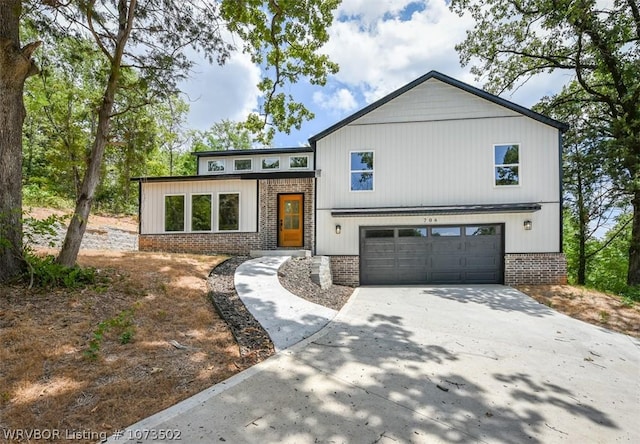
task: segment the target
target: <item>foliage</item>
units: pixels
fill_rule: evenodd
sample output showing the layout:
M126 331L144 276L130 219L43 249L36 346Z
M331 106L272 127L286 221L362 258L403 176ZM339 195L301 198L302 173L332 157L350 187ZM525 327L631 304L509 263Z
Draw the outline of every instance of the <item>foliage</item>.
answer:
M68 209L72 207L72 202L71 200L52 191L48 186L40 185L36 183L30 183L22 187L23 206L28 207L42 207L60 209Z
M631 215L627 213L621 213L618 217L617 223L609 229L602 239L592 238L587 242L586 247L588 256L586 264L587 269L585 285L602 291L619 295L629 300L640 302L640 286L628 286L626 282L626 273L628 265L628 251L631 235ZM579 263L579 257L578 244L575 239L577 235L577 221L570 213L565 213L564 240L564 249L567 259L569 283L576 283Z
M29 271L25 274L24 278L31 281L32 285L43 288L52 288L56 287L69 288L76 288L94 284L96 281L96 273L94 268L84 268L77 266L69 267L56 263L54 256L50 255L41 257L28 251L25 257Z
M97 328L93 333L92 338L89 343L87 350L84 351L84 356L91 360L97 360L103 339L108 332L115 330L119 336L119 341L122 345L132 342L135 333L134 318L134 311L130 309L123 311L114 317L99 323Z
M640 57L640 8L636 0L618 0L603 2L592 0L533 0L526 2L519 0L453 0L450 7L460 14L470 13L477 23L463 42L456 46L463 64L473 63L471 70L479 78L485 78L487 89L498 93L520 86L534 75L559 70L569 72L575 76L575 84L558 95L549 103L551 107L567 103L599 108L598 132L608 138L602 158L614 186L629 197L633 206L632 234L630 243L627 281L631 284L640 284L640 84L637 80Z

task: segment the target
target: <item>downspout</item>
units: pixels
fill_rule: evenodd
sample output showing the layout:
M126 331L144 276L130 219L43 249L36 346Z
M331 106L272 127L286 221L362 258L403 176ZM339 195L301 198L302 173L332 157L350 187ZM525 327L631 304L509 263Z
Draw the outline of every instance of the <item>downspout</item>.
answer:
M559 225L559 252L563 254L563 215L564 211L563 198L563 131L559 129L558 132L558 140L559 162Z
M318 174L316 150L317 145L315 140L310 143L313 153L313 161L314 169L316 172L314 175L314 187L313 210L313 215L314 229L312 247L312 255L315 256L317 249L317 229L318 231L317 222L317 184Z

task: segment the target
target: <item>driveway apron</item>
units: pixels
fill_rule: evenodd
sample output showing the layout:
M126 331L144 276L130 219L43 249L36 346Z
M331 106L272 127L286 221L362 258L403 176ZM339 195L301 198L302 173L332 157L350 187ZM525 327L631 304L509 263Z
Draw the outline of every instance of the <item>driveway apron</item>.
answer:
M180 404L132 426L121 439L110 439L115 443L125 442L136 430L179 431L183 442L328 443L465 443L470 442L507 443L640 442L640 341L563 316L509 287L489 285L461 287L361 287L334 320L321 332L264 362ZM131 442L162 442L154 439L138 439Z

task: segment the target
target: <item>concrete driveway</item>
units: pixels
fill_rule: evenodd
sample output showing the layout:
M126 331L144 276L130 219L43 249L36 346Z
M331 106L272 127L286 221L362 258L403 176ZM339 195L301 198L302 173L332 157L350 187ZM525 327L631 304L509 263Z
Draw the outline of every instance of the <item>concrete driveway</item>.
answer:
M133 430L153 429L150 438L168 430L179 431L182 442L276 443L463 443L472 442L507 443L640 442L640 342L558 314L511 288L500 286L474 286L466 287L361 287L329 326L311 338L173 408L140 422L114 442L125 442L124 438L144 437ZM158 442L162 439L132 439L136 442Z

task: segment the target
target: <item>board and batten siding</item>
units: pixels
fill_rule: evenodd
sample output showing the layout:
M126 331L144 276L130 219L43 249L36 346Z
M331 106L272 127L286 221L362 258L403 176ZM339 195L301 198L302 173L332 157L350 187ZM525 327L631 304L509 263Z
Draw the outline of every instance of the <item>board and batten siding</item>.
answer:
M213 215L214 221L213 226L215 231L217 214L217 193L240 193L239 204L240 232L257 232L257 180L207 180L200 181L142 182L141 220L140 234L164 234L164 195L185 195L186 222L185 226L187 234L190 230L190 223L191 211L190 196L194 194L213 194Z
M485 204L527 202L559 202L558 147L558 130L524 116L518 117L447 121L399 123L371 125L349 125L319 141L317 152L317 168L323 172L318 182L318 209ZM519 143L520 185L496 187L494 183L494 144ZM374 191L350 192L350 155L351 151L374 151Z
M552 204L543 204L541 210L530 213L459 214L452 215L402 216L332 217L330 210L317 211L317 255L359 255L359 227L382 226L396 227L401 226L450 226L484 224L505 224L505 253L540 253L557 251L559 243L559 230L555 229L558 225L559 215L559 206ZM532 220L532 230L524 230L523 225L525 220ZM335 225L341 225L341 234L336 234ZM555 227L552 229L545 229L545 227Z
M397 122L401 121L450 120L511 116L519 116L520 114L512 110L497 105L479 97L435 79L430 79L411 90L393 99L382 106L366 114L354 123L361 124L372 124L388 122L390 120Z

